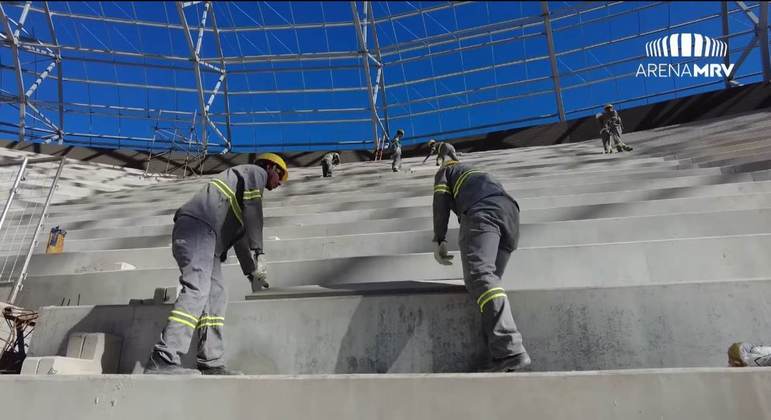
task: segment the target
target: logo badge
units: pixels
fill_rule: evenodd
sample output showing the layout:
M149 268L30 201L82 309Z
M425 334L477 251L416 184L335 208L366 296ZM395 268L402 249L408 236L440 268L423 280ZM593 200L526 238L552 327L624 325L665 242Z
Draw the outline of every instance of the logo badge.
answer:
M728 53L728 44L724 41L700 34L694 33L674 33L646 43L645 48L646 56L650 58L686 58L695 59L726 57ZM686 62L682 63L672 63L670 59L668 63L657 63L651 62L639 64L635 76L663 78L674 77L729 77L733 70L734 64L726 64L722 62L699 64Z

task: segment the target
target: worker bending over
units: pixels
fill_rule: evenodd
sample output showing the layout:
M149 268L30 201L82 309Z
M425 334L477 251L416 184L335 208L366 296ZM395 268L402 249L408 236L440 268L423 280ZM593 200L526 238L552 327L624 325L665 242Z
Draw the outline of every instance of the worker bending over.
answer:
M436 166L442 165L447 158L455 161L459 161L457 154L453 145L447 142L438 142L434 139L431 139L428 143L429 153L426 157L423 162L424 164L433 154L437 154L436 162Z
M335 153L330 152L325 154L322 158L321 162L322 170L323 177L332 177L334 168L340 164L341 162L339 153L333 152Z
M600 134L602 139L605 154L613 153L613 147L619 152L626 151L632 151L633 148L623 143L621 139L621 135L623 131L623 124L619 115L611 103L604 106L604 112L596 114L596 118L601 126Z
M453 257L449 255L446 240L447 228L451 210L458 216L460 225L459 246L464 280L467 290L475 300L481 313L482 325L492 362L485 370L493 372L507 372L521 369L530 365L531 361L522 343L522 338L517 329L501 279L510 255L517 247L519 235L519 208L517 203L491 175L451 159L435 175L433 206L435 257L440 264L451 265Z
M237 375L241 373L225 368L223 338L227 297L220 264L226 259L227 251L233 246L243 272L252 284L253 292L266 287L267 268L263 250L263 222L262 199L264 189L273 190L288 178L287 165L281 157L272 153L265 153L258 156L255 164L238 165L228 169L216 176L175 213L172 237L172 252L181 272L180 281L182 289L170 313L159 342L154 347L144 373L163 374ZM196 369L186 369L181 366L181 356L188 351L193 334L197 330L199 337Z

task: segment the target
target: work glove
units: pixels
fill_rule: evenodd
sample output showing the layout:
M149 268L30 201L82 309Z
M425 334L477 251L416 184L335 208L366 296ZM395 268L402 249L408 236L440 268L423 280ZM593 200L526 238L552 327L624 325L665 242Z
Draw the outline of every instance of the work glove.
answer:
M447 241L442 241L435 244L434 257L439 264L446 265L452 265L454 256L453 255L449 255L447 247Z
M267 281L267 266L266 259L264 254L255 253L256 268L254 272L253 272L247 276L251 283L253 293L270 287Z

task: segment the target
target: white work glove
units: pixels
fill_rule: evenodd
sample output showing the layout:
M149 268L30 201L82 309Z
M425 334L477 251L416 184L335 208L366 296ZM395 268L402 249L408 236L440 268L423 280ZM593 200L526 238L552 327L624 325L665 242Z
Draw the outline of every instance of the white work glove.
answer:
M434 252L434 257L439 264L446 265L452 265L454 256L453 255L449 255L447 247L447 241L442 241L436 244Z
M251 283L253 293L270 287L266 280L267 278L267 268L266 259L264 254L255 254L256 270L252 273L247 276Z

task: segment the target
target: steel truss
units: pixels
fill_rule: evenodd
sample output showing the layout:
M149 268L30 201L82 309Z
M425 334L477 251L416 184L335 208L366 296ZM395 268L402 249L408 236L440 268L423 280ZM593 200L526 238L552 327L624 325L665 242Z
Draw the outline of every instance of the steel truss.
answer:
M47 143L55 140L61 145L64 140L64 108L62 78L62 56L50 10L47 2L43 2L45 17L46 15L50 36L53 43L50 47L35 39L31 35L24 27L32 5L32 1L25 1L19 20L15 23L7 14L0 3L0 20L2 20L3 34L0 34L0 39L10 46L16 77L18 100L15 106L19 109L18 132L19 141L24 141L28 116L38 121L50 129L50 133L42 137ZM58 109L59 125L55 124L30 101L31 97L52 72L55 67L57 71ZM21 51L50 59L51 63L38 75L36 79L28 88L25 86L21 61ZM20 39L24 36L24 42Z
M18 134L18 139L81 145L113 145L148 149L148 169L152 160L185 150L187 163L200 166L213 145L225 152L233 150L234 131L249 127L289 127L301 125L367 124L369 134L362 140L333 142L319 140L310 143L337 145L367 144L379 157L390 132L389 123L416 117L540 96L554 96L554 112L499 123L466 127L463 131L492 126L567 118L588 109L566 109L563 92L628 77L619 73L583 81L582 74L643 58L636 53L609 63L560 70L562 57L714 19L722 22L722 40L728 43L738 37L752 33L752 39L742 48L728 49L736 58L734 72L721 81L727 88L739 84L736 74L758 46L764 82L771 81L768 30L768 1L747 5L744 1L723 2L719 13L570 50L560 49L554 35L563 31L658 7L668 7L665 2L634 3L618 1L580 3L574 6L550 10L548 2L540 1L541 15L493 21L469 28L460 28L399 41L397 26L415 16L425 20L434 12L457 13L477 2L449 2L375 17L374 1L350 1L351 20L334 22L299 23L282 18L286 24L259 24L237 27L234 20L219 27L213 1L175 1L176 18L161 22L111 16L50 10L48 2L23 2L0 3L0 46L9 48L11 60L0 64L0 71L13 72L16 86L15 92L0 91L0 101L18 108L18 121L0 123L0 132ZM88 23L97 21L122 27L159 28L183 35L188 54L133 51L60 42L53 17ZM195 95L195 106L172 109L161 107L66 101L63 92L63 83ZM62 74L64 61L193 73L194 87L85 78ZM359 70L367 82L354 86L312 86L266 89L228 86L233 75L247 76L262 73L277 73L330 72ZM533 39L544 39L547 53L496 62L449 71L433 71L433 59L486 48L503 47ZM365 94L367 99L357 106L231 109L234 98L260 98L278 94L287 95ZM65 114L148 121L154 135L132 135L64 130ZM266 42L273 31L295 31L298 51L265 51L224 54L223 34L237 37L251 33L265 34ZM297 34L301 30L320 30L352 28L356 44L354 51L336 50L327 44L327 52L302 52ZM497 72L538 62L549 63L549 73L472 87L465 86L466 78L476 74ZM396 79L395 72L407 63L429 62L432 66L431 76ZM38 14L46 22L49 41L38 40L27 27L31 14ZM731 15L740 14L751 23L752 30L731 32L728 23ZM56 80L57 100L37 100L35 93L53 84L48 79ZM268 139L259 145L290 147L308 144L308 139L280 141ZM48 61L41 72L30 69L22 58L26 55ZM438 85L451 79L463 80L464 88L439 92ZM382 45L378 35L385 25L392 25L395 39ZM459 131L443 129L430 133L411 133L410 140ZM214 53L205 58L201 52L205 36L214 46ZM410 94L431 83L435 90L431 95ZM216 6L221 18L230 10L230 3L219 2ZM21 10L16 21L5 12L10 6ZM537 86L521 92L500 94L499 90ZM571 75L580 77L583 82L570 84ZM653 96L679 92L680 88L657 93ZM195 11L198 17L192 26L188 18ZM495 98L474 96L493 93ZM207 76L216 82L207 86Z

